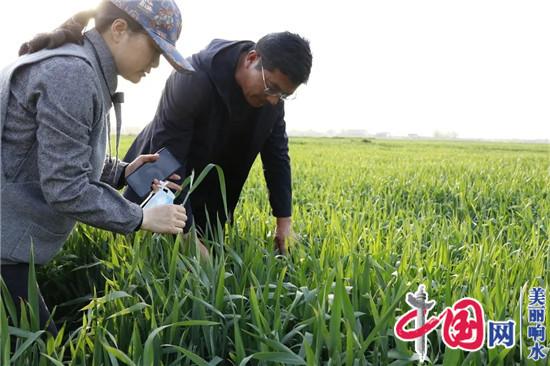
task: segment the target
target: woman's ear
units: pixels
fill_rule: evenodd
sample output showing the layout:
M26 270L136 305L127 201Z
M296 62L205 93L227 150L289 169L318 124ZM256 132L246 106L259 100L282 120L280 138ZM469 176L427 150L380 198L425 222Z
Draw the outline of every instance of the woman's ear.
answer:
M126 21L126 20L118 18L113 21L110 28L112 39L114 43L118 43L122 40L123 36L127 33L128 29L128 25Z

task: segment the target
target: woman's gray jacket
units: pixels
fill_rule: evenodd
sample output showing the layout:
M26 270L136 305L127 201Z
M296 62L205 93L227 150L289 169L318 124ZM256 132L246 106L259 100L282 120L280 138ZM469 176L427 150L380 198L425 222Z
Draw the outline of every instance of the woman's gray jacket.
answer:
M99 33L94 30L88 32L83 45L68 44L54 50L43 50L20 58L0 74L1 190L1 211L0 256L3 264L28 262L30 258L31 242L34 248L35 262L41 264L48 262L60 249L77 221L119 233L129 233L139 227L142 219L142 208L124 199L113 187L119 188L123 183L124 163L113 169L114 162L106 158L108 112L111 106L111 98L117 87L117 71L112 55Z

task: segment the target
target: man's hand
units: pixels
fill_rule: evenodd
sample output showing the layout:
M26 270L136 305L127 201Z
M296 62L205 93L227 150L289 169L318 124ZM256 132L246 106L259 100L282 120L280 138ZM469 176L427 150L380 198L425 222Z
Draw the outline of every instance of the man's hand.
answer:
M282 255L286 255L287 253L286 243L289 238L291 234L291 217L286 217L284 218L277 218L275 237L275 251Z
M159 159L159 154L145 154L139 156L126 167L125 172L125 178L126 178L144 164L148 163L153 162ZM151 188L156 192L160 187L160 181L158 180L163 178L160 177L152 182ZM177 184L172 182L168 182L167 187L173 190L181 191L181 187ZM167 179L174 181L177 181L181 179L180 175L174 174Z

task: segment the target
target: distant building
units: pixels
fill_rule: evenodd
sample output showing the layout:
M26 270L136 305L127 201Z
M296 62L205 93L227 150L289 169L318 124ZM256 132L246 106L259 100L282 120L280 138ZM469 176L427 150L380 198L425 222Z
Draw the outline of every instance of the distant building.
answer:
M433 132L433 137L437 139L455 139L458 137L458 133L453 131L441 131L437 130Z
M311 130L290 130L287 132L288 136L299 137L319 137L326 136L324 133L309 129Z
M363 129L344 129L339 132L338 136L347 137L363 137L367 136L367 131Z

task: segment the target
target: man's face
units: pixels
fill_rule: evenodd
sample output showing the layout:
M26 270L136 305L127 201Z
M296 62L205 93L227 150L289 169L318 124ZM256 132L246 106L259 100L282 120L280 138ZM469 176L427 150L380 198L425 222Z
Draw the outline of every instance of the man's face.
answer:
M281 99L281 95L290 95L296 90L297 86L290 81L288 77L277 69L272 70L268 70L262 67L261 58L255 51L251 51L246 55L245 64L245 68L247 76L241 86L246 100L251 106L258 108L268 103L275 105L279 103Z

